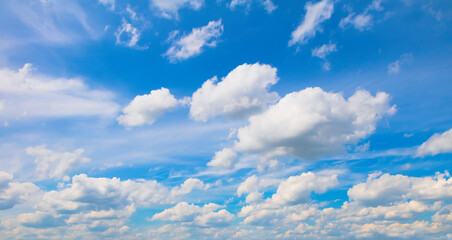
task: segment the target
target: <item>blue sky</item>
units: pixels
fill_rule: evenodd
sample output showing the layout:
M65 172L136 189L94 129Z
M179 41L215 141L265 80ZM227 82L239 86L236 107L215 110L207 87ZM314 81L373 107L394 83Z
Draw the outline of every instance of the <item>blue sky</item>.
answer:
M252 0L152 0L142 1L98 0L94 1L38 0L7 1L0 2L0 233L7 239L452 239L452 114L452 31L452 2L431 0L306 1Z

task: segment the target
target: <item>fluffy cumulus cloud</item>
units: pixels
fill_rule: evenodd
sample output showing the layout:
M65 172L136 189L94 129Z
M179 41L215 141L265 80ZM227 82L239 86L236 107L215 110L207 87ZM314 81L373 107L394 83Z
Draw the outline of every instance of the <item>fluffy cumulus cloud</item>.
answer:
M72 171L82 164L87 163L91 160L86 157L82 156L84 149L77 149L72 152L56 152L49 149L44 145L39 146L31 147L26 148L26 153L31 156L35 157L36 171L41 179L62 179L68 172Z
M233 9L237 7L238 6L246 6L248 10L249 9L251 4L254 1L252 0L232 0L229 5L230 8ZM258 0L268 13L274 12L273 11L278 7L271 1L273 0Z
M268 88L277 83L278 79L276 73L277 69L265 64L254 63L256 64L242 64L236 68L220 81L215 77L203 83L202 87L197 90L193 93L190 110L190 117L198 121L206 121L210 118L220 115L224 115L228 117L245 117L264 109L267 105L275 102L279 99L279 95L275 92L269 92Z
M452 180L448 172L443 173L445 174L438 173L433 177L426 177L420 178L414 177L410 177L403 175L395 175L385 174L381 175L378 173L369 175L367 182L358 184L349 189L348 194L349 198L354 201L366 205L374 206L381 205L387 205L393 202L395 202L409 199L437 201L452 200Z
M24 203L31 200L31 199L39 197L41 192L39 188L35 184L28 182L22 183L16 182L12 182L13 175L3 171L0 171L0 210L10 209L11 208L18 204Z
M324 70L329 71L330 69L330 64L326 59L327 56L332 53L337 51L337 49L336 44L330 43L328 44L324 44L321 46L312 50L312 56L317 57L323 60L324 61L323 66L322 66Z
M25 64L22 68L16 71L8 69L0 69L0 92L2 96L4 107L2 113L2 118L11 119L17 119L31 117L62 117L85 116L114 116L118 110L118 106L113 100L113 94L107 91L92 89L88 86L79 78L61 78L43 75L35 72L31 64Z
M309 201L311 192L314 192L320 194L325 193L329 189L330 189L338 184L337 175L325 176L318 176L311 172L307 172L309 173L304 173L298 176L292 176L287 179L280 184L278 188L276 193L272 197L272 201L278 204L283 205L292 204L296 204Z
M172 32L168 40L172 43L170 47L165 54L168 58L173 63L185 60L191 57L198 55L207 47L216 47L219 38L223 33L223 25L221 19L216 21L211 21L205 26L197 28L193 28L191 33L183 36L178 36L179 32L177 31Z
M176 206L172 207L154 215L151 220L155 221L156 220L178 222L188 222L195 225L202 226L222 226L229 225L232 220L234 219L234 215L230 213L224 209L217 211L222 206L212 203L206 204L201 207L193 204L189 204L185 202L179 202Z
M360 90L347 99L338 93L326 92L319 88L306 88L306 89L288 94L276 104L271 106L265 112L249 117L249 125L238 129L237 134L238 139L234 145L234 150L242 152L259 153L266 159L281 156L292 155L302 159L316 159L323 155L337 153L344 150L344 144L353 144L375 132L377 122L384 116L394 114L396 107L389 104L390 96L384 92L380 92L373 96L365 90Z
M151 7L157 10L160 16L170 19L173 18L178 18L178 13L179 9L187 7L195 10L199 10L203 5L204 4L204 0L150 0Z
M304 44L311 38L315 36L317 32L322 31L320 24L325 21L329 19L332 15L334 10L334 6L333 1L327 0L323 0L316 3L309 2L305 4L306 13L304 19L300 25L292 32L290 41L289 42L289 46L296 44Z
M338 239L368 238L372 239L401 238L428 238L434 239L447 233L452 227L448 221L450 217L450 205L444 205L444 201L450 201L450 177L447 172L433 176L415 178L402 175L376 174L371 174L366 182L356 184L349 189L349 201L344 201L340 207L326 207L319 203L306 198L316 189L322 194L332 189L338 184L337 175L322 175L309 172L281 181L277 190L272 196L264 200L251 202L243 207L237 215L250 230L254 226L265 226L269 229L267 237L271 236L275 238L282 237L289 239L325 239L331 237ZM253 176L245 181L246 185L240 186L240 192L254 191L259 179ZM302 201L277 201L283 188L287 190L285 199L297 199ZM426 214L433 216L424 220L410 221ZM410 185L407 190L398 185L407 181Z
M432 136L417 149L416 156L437 155L435 154L452 152L452 129L449 130L442 133L436 133Z
M198 179L188 179L177 187L169 188L153 180L128 180L122 181L118 178L93 178L83 174L72 177L72 182L59 186L58 190L49 191L41 194L40 201L36 201L34 205L36 211L17 215L16 219L10 219L7 228L17 231L24 227L28 229L45 229L49 230L56 227L65 226L69 235L76 231L99 233L102 238L111 234L122 234L128 231L129 227L125 225L137 208L147 208L160 206L164 204L171 204L180 201L182 197L197 189L206 189L206 185ZM10 175L0 172L0 181L2 196L0 203L1 209L6 209L24 201L31 195L30 191L39 191L37 187L30 183L12 183ZM233 215L222 210L211 213L217 208L213 205L209 205L212 210L204 212L196 217L201 225L205 226L226 224L232 220Z
M214 158L209 162L206 164L209 166L226 169L229 169L233 167L237 160L237 154L236 152L229 148L224 148L223 150L216 152Z
M160 117L165 113L177 107L178 101L165 87L160 89L151 91L150 94L140 95L136 96L123 110L123 114L117 118L119 124L130 127L137 126L145 125L146 124L151 125Z
M246 198L246 202L249 203L261 200L263 193L261 190L266 188L270 186L276 186L282 181L278 179L272 179L260 178L255 175L248 177L245 181L241 183L237 189L237 194L239 197L245 194L247 194Z

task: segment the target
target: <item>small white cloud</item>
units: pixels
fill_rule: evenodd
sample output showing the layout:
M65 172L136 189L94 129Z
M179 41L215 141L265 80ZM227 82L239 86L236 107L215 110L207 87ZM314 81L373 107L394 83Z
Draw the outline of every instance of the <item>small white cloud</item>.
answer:
M226 169L229 169L233 167L237 160L237 153L231 149L229 148L224 148L223 150L216 152L214 158L209 162L206 164L209 166Z
M165 87L160 89L151 91L150 94L140 95L136 96L123 110L123 114L117 118L119 124L130 127L137 126L145 125L146 124L150 125L153 123L166 112L178 106L178 102L174 96Z
M73 170L82 164L90 162L90 159L82 156L84 149L77 149L72 152L62 152L64 153L57 152L47 149L45 145L41 145L39 146L26 148L26 153L31 156L35 157L36 171L41 179L56 179L61 180L65 175L65 174Z
M321 46L312 50L312 56L318 57L324 61L323 66L322 66L325 71L329 71L330 69L330 64L326 59L327 56L333 52L336 52L337 50L336 44L335 44L329 43L331 44L324 44Z
M369 30L373 23L372 20L372 15L366 14L359 14L351 13L345 18L341 19L339 26L342 28L346 28L347 26L352 25L352 26L360 31Z
M218 38L222 35L223 31L223 25L221 19L216 21L211 21L205 26L197 28L193 28L191 33L187 35L182 36L176 39L178 32L176 31L172 32L169 37L168 41L172 42L171 46L164 55L168 57L171 62L173 63L185 60L193 56L199 55L203 51L205 47L215 47L217 44Z
M278 79L276 72L277 70L269 65L256 63L257 64L243 64L239 66L232 71L218 83L216 77L203 83L202 87L197 90L193 93L190 111L190 117L198 121L206 121L210 118L220 115L224 115L228 117L246 117L263 109L269 104L275 102L279 99L279 95L275 92L268 92L269 87L277 83Z
M432 136L417 149L416 156L420 156L435 155L442 153L447 153L452 152L452 129L449 130L442 133L436 133Z
M332 1L328 0L323 0L314 4L310 2L306 3L305 7L306 11L306 14L302 23L292 32L290 41L289 42L289 46L299 43L300 44L304 44L311 38L315 36L316 32L323 30L320 26L321 23L330 18L334 10L334 5Z
M107 7L109 10L114 11L115 9L115 0L98 0L99 2L100 3Z
M254 1L252 0L232 0L229 5L230 8L233 9L238 6L246 6L247 9L249 9L251 4ZM273 0L258 0L268 13L274 12L273 11L278 7L271 1Z
M405 53L407 54L403 54L399 59L394 62L389 64L388 67L388 74L397 74L400 70L400 68L402 64L410 62L412 59L413 58L412 53Z
M159 12L159 15L165 18L169 19L174 18L178 19L178 13L179 9L187 7L195 10L199 10L204 4L204 0L150 0L151 7L155 9Z
M116 39L116 44L119 45L124 45L128 47L138 47L137 43L140 39L141 33L137 28L133 26L124 19L122 19L122 23L118 28L115 33Z

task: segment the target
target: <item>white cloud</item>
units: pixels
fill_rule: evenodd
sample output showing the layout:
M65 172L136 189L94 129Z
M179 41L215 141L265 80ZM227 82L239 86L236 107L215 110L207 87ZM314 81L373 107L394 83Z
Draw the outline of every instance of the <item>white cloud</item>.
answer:
M407 54L403 54L399 59L394 62L389 64L388 67L388 74L397 74L400 70L401 65L409 62L412 61L413 57L412 53L405 53Z
M323 30L320 26L321 23L330 18L334 10L334 5L332 1L328 0L323 0L314 4L311 2L306 3L305 7L306 11L306 14L302 23L292 32L290 41L289 42L289 46L299 43L300 44L304 44L311 38L315 36L316 32Z
M234 215L223 209L216 211L218 209L222 207L212 203L206 204L202 207L191 204L184 202L179 202L176 206L172 207L154 215L151 220L171 221L184 222L191 222L196 225L205 226L223 226L227 225L234 219Z
M100 3L107 7L108 7L109 10L114 11L115 9L115 0L98 0L99 2Z
M5 31L1 36L0 48L5 47L12 47L21 46L29 44L41 43L50 44L70 44L82 41L88 39L97 39L101 36L103 26L98 25L77 1L66 0L52 1L42 1L27 0L23 1L15 1L2 5L12 16L7 19L17 31Z
M311 191L319 194L325 193L329 189L330 189L338 184L337 175L325 176L318 176L312 172L308 172L297 176L291 176L286 180L280 183L276 193L272 197L273 202L282 205L297 204L310 201Z
M37 166L36 171L41 179L62 179L67 173L72 171L80 165L84 163L88 163L90 159L82 156L84 149L77 149L72 152L57 152L47 149L45 145L41 145L39 146L26 148L26 153L31 156L35 157L34 161Z
M248 194L246 198L246 202L249 203L255 202L259 200L261 200L262 195L263 197L263 192L260 192L260 190L270 186L275 186L277 185L282 181L278 179L261 179L255 175L254 175L250 177L249 177L243 182L241 183L237 189L237 194L240 198L243 194Z
M268 92L268 88L277 83L278 79L276 72L277 70L269 65L256 63L257 64L243 64L239 66L232 71L218 83L216 77L203 83L202 87L194 92L192 98L190 112L190 116L197 121L206 121L210 118L220 115L224 115L228 117L246 117L261 110L271 103L275 102L279 99L279 95L275 92Z
M404 176L405 175L395 175L385 174L381 175L377 174L371 174L365 183L361 183L354 186L348 190L348 195L350 199L364 205L376 206L379 205L387 205L393 202L402 201L407 199L424 200L435 201L448 200L452 200L452 179L447 171L446 173L442 174L438 173L433 177L425 177L421 178Z
M182 184L173 188L170 193L171 198L177 198L184 195L188 194L194 190L196 189L201 190L206 189L210 186L209 185L205 185L201 180L193 178L189 178Z
M216 21L211 21L205 26L197 28L193 28L191 33L187 35L181 36L176 39L176 35L178 35L178 31L173 32L168 40L172 42L171 46L164 55L168 57L171 62L173 63L185 60L193 56L199 55L203 51L205 47L216 47L218 39L223 33L223 25L221 19Z
M160 89L151 91L150 94L140 95L136 96L123 110L123 114L117 118L119 124L130 127L135 126L139 126L147 124L150 125L152 124L165 113L177 107L178 102L174 96L165 87Z
M209 162L206 164L209 166L226 169L229 169L233 167L237 160L237 154L232 149L228 148L224 148L223 150L216 152L214 158Z
M447 153L452 152L452 129L449 129L449 130L442 133L436 133L432 136L420 146L419 146L417 150L416 155L417 156L436 155L442 153Z
M321 46L312 50L312 56L314 56L322 59L324 62L323 66L322 66L324 70L329 71L330 69L330 64L326 59L327 56L333 52L336 52L337 50L336 44L329 43L331 44L324 44Z
M59 117L82 116L113 116L118 111L118 105L112 101L113 95L109 91L91 89L81 80L77 78L68 79L64 78L58 78L34 73L34 70L31 64L27 63L24 67L16 71L8 69L0 69L0 92L4 100L4 108L2 113L3 117L9 119L13 118L16 119L24 117Z
M346 100L341 94L326 92L319 88L306 88L306 89L288 94L276 104L271 106L263 113L249 117L250 124L237 130L237 139L233 149L240 152L259 153L263 158L268 159L279 156L292 155L302 159L315 159L328 154L332 154L344 151L344 144L354 144L373 133L377 123L383 116L395 114L395 107L389 104L390 96L382 91L375 96L364 90L360 90Z
M173 18L178 18L178 13L179 9L187 7L195 10L199 10L203 5L204 4L204 0L150 0L150 3L152 7L159 11L159 13L162 17L170 19Z
M341 28L345 28L350 25L351 25L360 31L369 30L373 23L372 20L372 15L368 14L359 14L351 13L346 17L342 19L341 20L339 25Z
M118 28L115 33L116 39L116 44L119 45L124 45L128 47L138 47L137 43L140 39L141 34L140 30L133 26L124 19L122 19L122 23Z
M242 6L245 5L249 10L251 3L254 1L252 0L231 0L230 4L229 5L230 8L233 9L238 6ZM277 7L272 1L273 0L259 0L260 2L268 13L270 13L274 11Z
M12 183L13 175L0 170L0 210L10 209L16 205L29 201L34 198L39 197L40 193L40 189L32 183L27 182L23 183L13 182Z

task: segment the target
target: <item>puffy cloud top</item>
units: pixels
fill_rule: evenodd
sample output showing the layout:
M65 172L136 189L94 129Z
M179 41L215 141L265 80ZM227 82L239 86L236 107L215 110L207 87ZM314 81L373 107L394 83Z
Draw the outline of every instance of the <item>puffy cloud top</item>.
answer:
M206 121L210 118L220 115L224 115L230 117L235 117L248 116L251 114L263 109L267 104L276 102L279 98L278 94L274 92L268 92L268 88L277 83L278 79L276 72L277 70L269 65L256 63L254 64L243 64L239 66L232 71L218 83L216 77L207 81L197 90L193 93L190 111L190 116L197 121Z
M239 140L235 142L234 150L244 152L255 152L264 154L266 158L278 156L293 155L303 159L314 159L326 154L331 154L343 150L343 145L355 143L373 133L376 127L377 121L386 115L394 114L396 107L389 104L390 96L382 91L375 96L364 90L360 90L346 100L341 94L326 92L318 88L307 88L298 92L294 92L287 95L276 104L269 107L267 111L249 118L250 125L238 129L237 136Z

